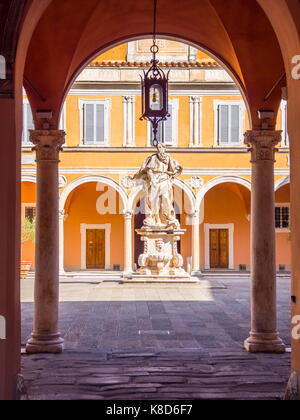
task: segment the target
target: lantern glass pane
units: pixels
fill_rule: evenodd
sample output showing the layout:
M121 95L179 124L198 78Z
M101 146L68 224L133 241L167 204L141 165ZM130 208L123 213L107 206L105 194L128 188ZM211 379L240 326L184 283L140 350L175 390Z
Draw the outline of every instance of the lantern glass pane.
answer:
M150 91L150 109L154 111L155 110L163 110L163 90L161 86L156 84L155 84L151 86Z

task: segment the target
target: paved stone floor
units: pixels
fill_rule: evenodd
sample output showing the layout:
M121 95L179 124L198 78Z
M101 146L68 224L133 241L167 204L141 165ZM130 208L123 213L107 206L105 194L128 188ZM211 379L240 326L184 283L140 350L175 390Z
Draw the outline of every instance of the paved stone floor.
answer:
M61 355L49 355L23 356L23 372L28 390L28 399L153 399L158 400L181 399L281 399L290 371L289 353L282 355L251 355L243 350L243 341L248 337L250 326L249 291L250 279L237 277L202 281L199 285L124 285L108 282L97 283L96 279L62 279L60 291L60 330L65 340L66 352ZM286 344L290 346L290 279L278 279L278 305L279 331ZM22 342L24 346L32 328L33 306L33 280L27 280L22 283L22 313L23 319Z

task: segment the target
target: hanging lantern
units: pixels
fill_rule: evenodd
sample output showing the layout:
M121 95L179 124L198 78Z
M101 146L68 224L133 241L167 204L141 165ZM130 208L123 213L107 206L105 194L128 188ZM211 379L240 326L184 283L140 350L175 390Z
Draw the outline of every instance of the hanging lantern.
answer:
M159 51L159 49L156 43L156 20L157 0L154 0L154 21L153 40L153 44L150 49L153 56L150 69L146 72L144 70L144 78L141 77L142 81L142 115L141 120L146 120L151 122L153 129L153 135L152 142L153 146L158 146L158 141L157 136L159 123L166 120L170 115L168 111L168 85L169 71L166 76L163 71L158 65L159 61L157 60L156 55Z

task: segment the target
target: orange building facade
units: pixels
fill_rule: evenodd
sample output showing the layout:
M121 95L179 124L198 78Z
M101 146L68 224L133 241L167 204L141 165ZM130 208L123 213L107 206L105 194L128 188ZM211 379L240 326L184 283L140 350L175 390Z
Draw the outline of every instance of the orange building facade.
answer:
M140 75L151 59L149 52L150 40L140 40L119 46L101 55L84 70L74 84L66 99L61 119L61 127L67 134L60 164L60 272L64 273L91 270L135 271L141 246L135 231L143 222L143 188L131 188L127 181L127 176L136 173L143 162L154 150L151 146L151 130L149 124L140 120L141 110ZM172 41L160 40L160 61L164 70L170 70L169 106L171 117L159 130L160 140L166 144L170 153L184 168L182 175L174 183L175 208L186 233L180 245L186 268L190 270L248 270L250 265L251 166L248 150L243 141L244 132L249 129L249 120L246 106L240 92L232 79L212 58L189 46ZM289 214L290 193L289 180L289 151L286 124L286 105L283 100L276 128L283 131L282 142L276 154L274 189L278 270L285 271L290 269ZM22 219L34 217L36 198L36 168L27 130L33 128L32 117L28 102L24 96L24 124L22 162ZM22 260L34 262L34 244L29 242L22 245Z

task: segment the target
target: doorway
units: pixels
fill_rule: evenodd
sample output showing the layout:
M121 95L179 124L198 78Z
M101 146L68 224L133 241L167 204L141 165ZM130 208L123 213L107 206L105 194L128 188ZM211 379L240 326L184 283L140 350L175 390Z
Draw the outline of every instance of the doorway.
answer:
M229 229L210 229L210 268L215 269L229 269Z
M205 269L227 269L234 270L234 223L228 224L204 224L205 242Z
M87 229L86 234L86 269L105 269L105 229Z

